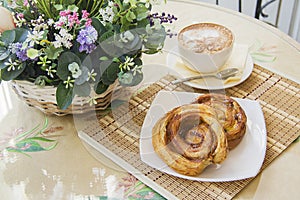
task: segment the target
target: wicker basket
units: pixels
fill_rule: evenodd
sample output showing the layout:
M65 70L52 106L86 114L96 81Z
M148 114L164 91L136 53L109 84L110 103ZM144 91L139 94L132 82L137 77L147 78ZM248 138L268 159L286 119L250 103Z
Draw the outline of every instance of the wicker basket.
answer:
M110 85L106 92L99 95L95 94L90 94L96 98L97 104L91 107L88 101L89 97L81 97L75 96L71 105L67 109L63 110L59 109L56 103L56 87L50 86L40 87L31 82L27 81L11 81L12 87L16 94L29 105L37 108L46 114L53 115L62 116L70 114L82 114L94 110L98 111L100 110L104 110L110 105L113 91L116 90L117 83Z

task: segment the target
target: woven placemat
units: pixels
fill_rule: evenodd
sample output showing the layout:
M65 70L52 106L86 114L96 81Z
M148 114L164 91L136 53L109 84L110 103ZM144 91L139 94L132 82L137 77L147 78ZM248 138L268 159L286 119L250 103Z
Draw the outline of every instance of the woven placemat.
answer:
M160 90L179 91L187 91L203 93L208 93L204 90L196 90L182 84L175 86L169 83L175 78L169 75L157 82L152 84L132 97L127 105L121 105L112 112L87 125L85 129L78 134L81 138L125 169L168 199L178 198L179 199L231 199L245 187L253 178L236 181L226 182L201 182L182 179L161 172L147 165L141 161L139 154L139 133L145 116L155 96ZM300 85L296 83L271 72L259 66L255 65L252 74L246 81L239 85L226 90L227 95L239 98L245 98L258 101L262 108L266 122L267 132L267 149L265 159L261 171L265 168L291 144L300 134L300 122L299 102L300 96L299 91Z

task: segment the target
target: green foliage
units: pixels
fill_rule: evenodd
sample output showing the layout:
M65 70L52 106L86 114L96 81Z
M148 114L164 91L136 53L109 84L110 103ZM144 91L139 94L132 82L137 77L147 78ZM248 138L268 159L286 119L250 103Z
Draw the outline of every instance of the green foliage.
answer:
M143 64L140 58L143 53L155 54L161 50L165 41L166 33L164 26L159 23L154 23L151 14L152 6L149 2L133 0L125 1L117 0L113 1L93 0L47 0L25 1L15 1L13 7L10 0L4 0L2 4L14 13L16 28L4 31L0 36L0 81L19 80L31 81L40 86L52 85L56 87L56 99L58 107L62 109L67 109L75 95L82 96L90 96L92 88L98 94L105 92L109 86L117 80L124 86L133 86L138 84L143 80L143 75L140 69ZM32 148L39 148L33 141ZM129 60L131 64L125 63Z
M56 100L59 107L59 108L63 109L63 110L68 108L71 104L75 94L74 95L73 88L71 87L66 88L66 86L62 83L60 83L57 88L56 93Z
M81 61L79 57L75 54L71 52L65 52L63 53L62 53L58 60L57 74L60 79L63 80L67 80L68 76L70 76L70 72L68 68L69 64L75 62L80 65L81 63Z
M14 70L10 71L9 72L7 68L1 70L0 73L1 75L0 76L2 80L7 81L15 79L23 72L25 68L25 64L23 63L22 63Z
M109 85L104 84L103 82L99 82L96 86L95 88L95 92L98 94L101 94L105 92L109 86Z

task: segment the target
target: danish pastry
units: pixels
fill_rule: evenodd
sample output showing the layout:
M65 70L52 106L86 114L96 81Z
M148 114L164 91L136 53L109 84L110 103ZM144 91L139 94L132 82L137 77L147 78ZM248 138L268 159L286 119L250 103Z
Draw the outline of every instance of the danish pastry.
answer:
M240 142L245 134L246 130L246 126L247 118L244 111L238 103L233 99L227 96L222 94L211 93L209 94L205 94L198 97L194 103L207 105L215 109L219 121L223 127L228 141L228 146L230 150L236 147Z
M152 131L152 141L154 149L161 158L169 167L182 174L191 176L195 176L199 174L208 166L214 163L221 163L226 158L228 150L227 145L227 140L222 125L218 122L215 110L204 104L187 104L173 109L157 121Z

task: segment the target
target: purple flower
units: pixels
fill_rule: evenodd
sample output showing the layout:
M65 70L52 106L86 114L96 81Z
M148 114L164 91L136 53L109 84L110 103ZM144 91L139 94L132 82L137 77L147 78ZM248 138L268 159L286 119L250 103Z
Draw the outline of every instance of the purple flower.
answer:
M84 44L80 46L79 49L80 52L86 51L87 53L91 53L96 47L96 45L94 44Z
M81 52L86 51L88 53L92 52L96 47L96 45L94 44L97 40L98 36L98 32L96 30L93 26L88 26L84 29L80 30L79 34L76 40L76 41L80 43L79 51Z
M16 55L20 61L25 61L29 59L27 56L27 49L23 49L22 47L22 43L15 43L14 47L16 51Z

